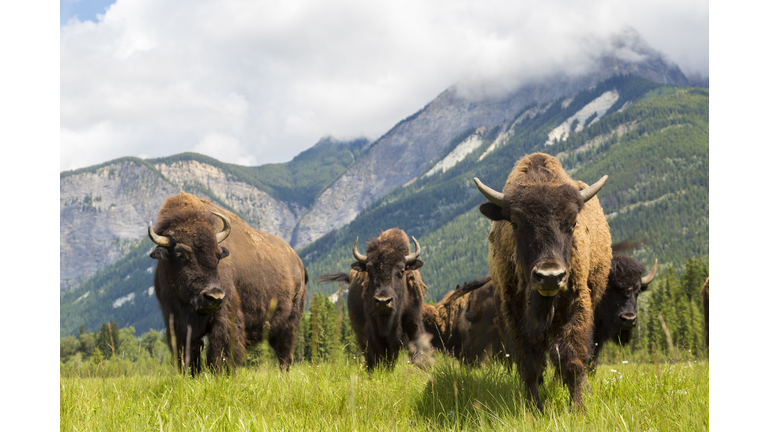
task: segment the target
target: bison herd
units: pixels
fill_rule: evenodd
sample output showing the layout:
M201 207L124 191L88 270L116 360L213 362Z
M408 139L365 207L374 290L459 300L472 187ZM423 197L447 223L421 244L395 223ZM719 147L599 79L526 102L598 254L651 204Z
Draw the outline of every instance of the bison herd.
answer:
M519 370L529 403L543 411L539 390L548 359L569 391L572 408L582 408L582 389L587 371L594 371L600 350L607 341L627 344L637 320L637 297L655 277L656 262L648 275L640 261L613 253L609 227L596 195L608 179L606 175L591 186L570 178L555 157L538 152L519 159L499 192L474 179L477 188L488 201L479 206L479 211L492 222L488 250L489 275L463 284L433 305L425 303L426 287L419 272L421 247L414 237L412 252L408 235L395 227L368 241L363 255L354 241L350 271L319 275L317 282L343 281L349 284L347 300L350 322L369 371L380 365L392 367L403 347L408 347L412 364L431 365L431 349L441 350L471 365L494 357ZM166 200L158 213L156 225L149 225L148 235L157 246L149 255L156 260L155 290L165 324L167 340L179 368L194 375L202 369L203 336L208 340L206 366L216 371L243 364L247 347L266 338L275 352L282 370L287 372L291 366L296 335L306 298L307 271L296 252L281 238L252 229L236 215L196 196L183 192Z

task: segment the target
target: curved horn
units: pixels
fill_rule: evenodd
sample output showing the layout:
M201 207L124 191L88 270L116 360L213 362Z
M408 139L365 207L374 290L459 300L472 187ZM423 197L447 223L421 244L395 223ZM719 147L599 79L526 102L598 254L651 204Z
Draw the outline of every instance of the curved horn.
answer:
M165 247L169 247L171 244L171 239L168 237L156 234L153 230L151 220L148 227L148 235L151 240L159 246Z
M210 212L218 217L223 221L224 225L223 230L216 235L217 243L219 244L223 242L230 234L232 229L231 224L228 218L222 214L215 212Z
M482 183L479 179L475 177L474 181L479 191L492 203L499 207L503 207L503 193L498 192L487 186Z
M649 274L645 276L641 279L641 284L644 286L650 284L654 278L656 274L657 268L657 264L658 260L656 259L652 268Z
M421 250L420 251L420 246L417 240L413 236L411 237L415 243L416 249L414 252L410 254L405 257L405 263L408 264L412 263L417 259L420 254Z
M367 256L365 255L360 254L357 248L357 244L359 239L359 236L355 241L354 243L352 252L357 261L361 263L362 264L367 264Z
M598 191L603 187L607 180L608 176L604 175L602 178L587 188L580 191L582 197L584 202L586 202L597 194Z

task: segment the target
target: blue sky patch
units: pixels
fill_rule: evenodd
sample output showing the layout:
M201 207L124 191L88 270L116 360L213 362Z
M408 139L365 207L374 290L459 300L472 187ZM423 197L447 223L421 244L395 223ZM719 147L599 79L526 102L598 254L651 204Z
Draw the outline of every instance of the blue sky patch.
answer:
M60 0L60 25L65 25L69 20L77 15L80 21L84 21L89 20L94 22L98 22L96 15L99 14L104 14L107 8L116 2L116 0Z

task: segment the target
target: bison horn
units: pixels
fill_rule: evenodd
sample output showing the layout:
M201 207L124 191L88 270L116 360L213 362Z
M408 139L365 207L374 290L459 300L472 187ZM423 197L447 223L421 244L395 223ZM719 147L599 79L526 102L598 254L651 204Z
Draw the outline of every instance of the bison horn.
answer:
M408 264L412 263L417 259L420 254L420 246L417 240L412 235L412 238L415 244L416 248L416 249L413 253L406 256L405 259L405 263Z
M355 240L353 247L353 256L354 256L356 260L362 264L367 264L367 260L368 260L367 256L365 255L360 254L357 248L359 237Z
M586 202L597 194L598 191L603 187L607 180L608 176L604 175L602 178L587 188L580 191L582 197L584 202Z
M219 244L223 242L230 234L232 229L231 224L228 218L222 214L215 212L210 212L218 217L223 221L224 225L223 230L216 235L217 243Z
M656 259L652 268L649 274L645 276L641 279L641 284L644 286L650 284L655 277L657 269L657 262L658 260Z
M149 237L153 242L159 246L165 247L169 247L171 244L171 238L157 234L153 231L151 222L151 220L148 227L148 233Z
M491 188L483 184L479 179L475 177L474 181L479 191L492 203L499 207L503 207L503 194L494 190Z

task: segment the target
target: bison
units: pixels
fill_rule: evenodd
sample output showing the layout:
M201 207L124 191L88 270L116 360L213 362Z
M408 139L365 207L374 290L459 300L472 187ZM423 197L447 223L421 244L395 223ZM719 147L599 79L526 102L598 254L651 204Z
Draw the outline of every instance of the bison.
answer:
M181 368L182 354L193 375L201 370L201 352L204 346L203 337L208 336L207 365L217 371L231 363L242 365L248 345L262 340L262 331L266 329L268 342L274 350L282 370L287 372L293 360L293 345L305 302L307 274L302 262L294 250L282 239L251 228L237 216L193 195L184 192L166 199L158 214L157 224L148 228L149 237L157 246L149 255L158 261L154 277L155 291L164 320L168 345L172 348L177 364Z
M401 348L406 346L413 351L412 359L415 364L427 364L430 360L429 355L422 342L424 333L422 309L426 288L418 270L424 263L418 259L421 250L418 241L413 238L416 250L411 254L407 235L400 229L395 228L382 232L379 237L367 241L366 255L361 254L356 247L359 240L355 240L352 250L355 260L350 273L332 273L318 277L319 281L349 280L348 297L348 311L351 325L359 347L365 354L367 367L370 373L381 361L391 367L397 359Z
M633 329L637 322L637 299L639 294L646 291L649 285L656 275L657 265L657 259L650 272L644 276L645 268L638 260L627 256L618 255L613 257L605 293L595 309L593 339L594 347L588 366L588 370L593 372L596 368L599 354L606 341L611 341L625 345L630 342Z
M450 291L435 305L424 304L423 313L426 332L432 335L431 341L434 347L451 355L467 364L474 365L494 357L504 358L505 351L498 328L496 308L493 293L493 286L489 276L463 284L462 288Z
M581 386L584 381L592 331L594 308L602 296L607 282L612 254L609 227L598 200L594 197L607 181L607 175L591 186L570 178L555 157L541 153L524 156L517 162L508 177L503 192L495 191L475 178L476 186L489 201L479 205L480 212L493 221L489 236L489 265L494 288L495 303L501 320L502 330L511 350L511 354L525 385L527 400L543 412L538 388L543 379L547 353L557 372L568 387L572 408L583 408Z

